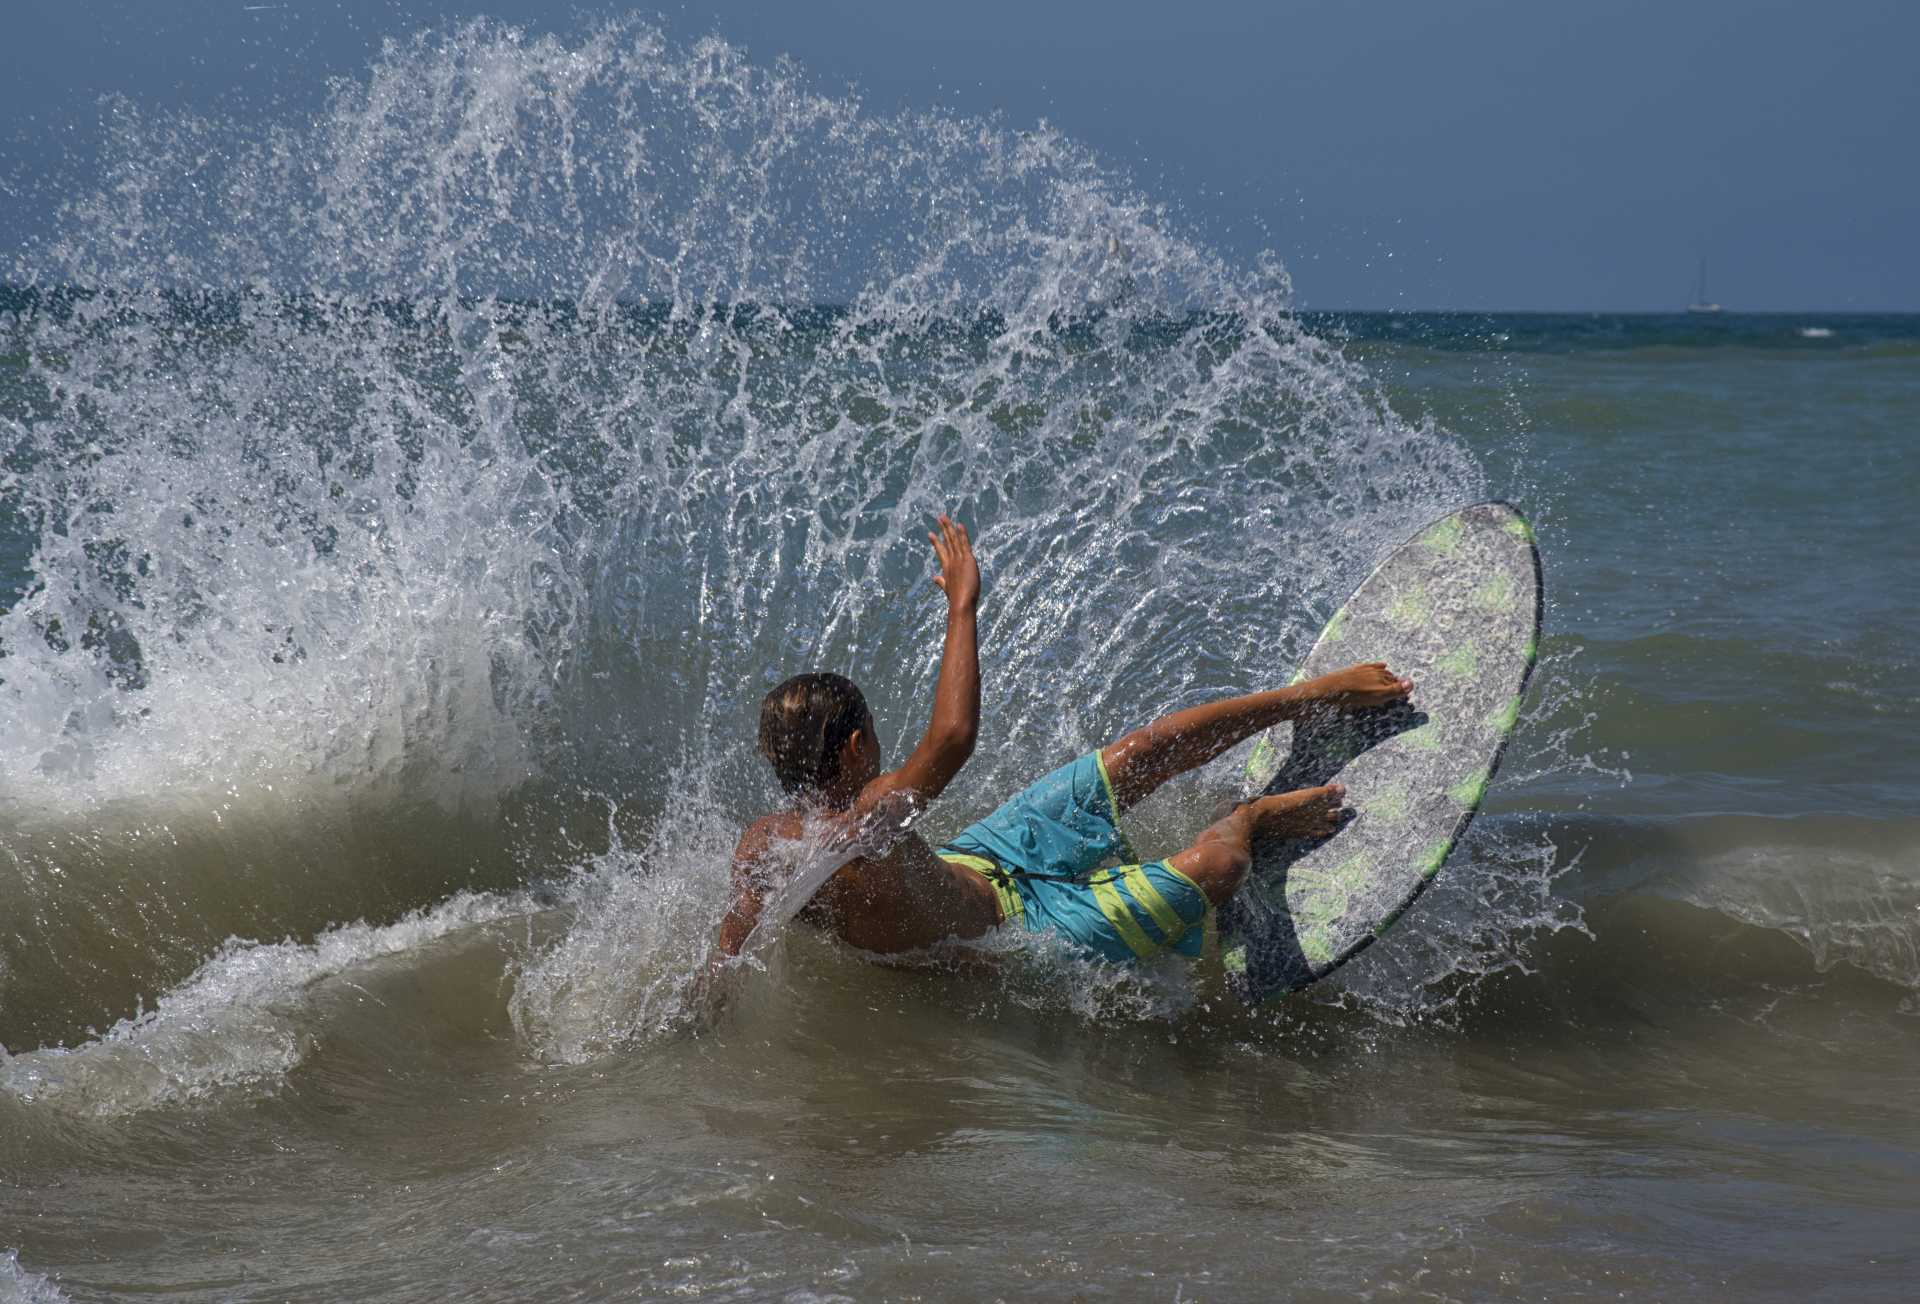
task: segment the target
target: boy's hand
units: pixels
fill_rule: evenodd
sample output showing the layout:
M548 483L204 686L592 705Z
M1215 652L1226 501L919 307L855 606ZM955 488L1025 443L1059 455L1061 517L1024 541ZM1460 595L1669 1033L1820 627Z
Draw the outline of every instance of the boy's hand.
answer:
M951 609L972 611L977 607L980 589L980 577L966 527L943 515L938 518L936 531L928 536L941 566L941 572L933 581L945 592Z
M1412 680L1393 675L1383 661L1355 665L1329 674L1312 681L1315 698L1343 707L1369 707L1386 705L1405 700L1413 688Z

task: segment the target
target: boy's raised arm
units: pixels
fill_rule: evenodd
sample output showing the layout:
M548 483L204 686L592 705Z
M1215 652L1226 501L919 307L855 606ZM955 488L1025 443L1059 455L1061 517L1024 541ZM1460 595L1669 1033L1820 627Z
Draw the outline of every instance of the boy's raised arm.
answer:
M924 736L902 767L871 782L853 807L855 815L865 814L891 793L906 791L922 802L938 796L971 756L978 729L980 694L977 643L977 610L980 592L979 572L966 527L943 515L929 536L942 570L934 581L946 595L948 610L944 649L932 716Z

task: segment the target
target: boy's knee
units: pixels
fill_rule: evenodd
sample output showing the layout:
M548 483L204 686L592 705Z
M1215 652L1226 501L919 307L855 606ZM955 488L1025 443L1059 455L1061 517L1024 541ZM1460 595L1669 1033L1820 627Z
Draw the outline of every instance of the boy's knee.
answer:
M1251 858L1246 849L1222 840L1209 840L1197 844L1179 855L1177 865L1202 891L1215 908L1224 905L1237 891L1251 867Z

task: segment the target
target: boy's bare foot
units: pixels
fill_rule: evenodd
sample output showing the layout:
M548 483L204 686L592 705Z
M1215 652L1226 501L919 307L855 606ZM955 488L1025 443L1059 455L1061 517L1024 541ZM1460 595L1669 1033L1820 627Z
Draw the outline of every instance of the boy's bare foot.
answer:
M1384 661L1357 664L1308 682L1316 699L1341 708L1358 708L1382 706L1406 700L1414 686L1410 678L1394 675Z
M1339 784L1329 784L1261 798L1246 804L1252 816L1254 832L1259 836L1289 838L1316 838L1330 836L1341 828L1345 788Z

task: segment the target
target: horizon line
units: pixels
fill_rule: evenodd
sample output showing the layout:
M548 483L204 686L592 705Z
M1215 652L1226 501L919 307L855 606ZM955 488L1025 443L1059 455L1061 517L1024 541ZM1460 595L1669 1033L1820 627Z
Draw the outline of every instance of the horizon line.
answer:
M1692 313L1686 306L1617 308L1597 307L1551 307L1369 306L1355 305L1327 306L1295 302L1286 307L1295 314L1513 316L1547 316L1696 317L1704 323L1714 318L1813 315L1872 317L1920 316L1920 306L1900 308L1822 307L1721 307L1715 313ZM853 305L846 300L818 300L807 303L714 300L702 306L733 308L746 306L845 310ZM34 292L91 291L99 288L68 282L33 284L0 279L0 292ZM491 295L479 293L461 297L480 298L490 297L512 303L575 302L575 296L558 295L546 300L536 296L497 292ZM191 287L166 287L182 293L245 293L250 287ZM670 299L620 298L614 301L625 307L665 306ZM424 302L440 297L368 292L368 298ZM1221 311L1203 307L1190 307L1188 311ZM297 294L311 291L280 291Z

